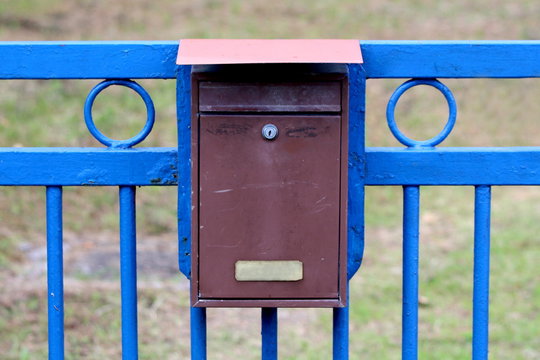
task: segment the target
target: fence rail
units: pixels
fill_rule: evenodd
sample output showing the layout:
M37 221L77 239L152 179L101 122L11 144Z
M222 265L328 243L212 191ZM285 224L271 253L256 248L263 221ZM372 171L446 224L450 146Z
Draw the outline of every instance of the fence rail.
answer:
M113 42L0 42L0 52L2 56L0 67L0 79L108 79L119 78L142 79L176 79L177 69L175 62L179 43L175 41L123 42ZM540 41L360 41L367 78L511 78L540 77Z
M402 358L408 360L418 358L418 305L419 215L421 186L453 185L475 186L475 223L473 322L472 359L488 359L489 258L491 185L540 185L540 148L435 148L453 129L451 92L434 79L449 78L540 78L540 41L503 41L499 42L469 41L435 42L398 41L360 41L365 64L351 66L351 119L358 134L350 138L352 159L349 174L350 187L357 189L349 199L351 222L357 221L349 233L349 257L358 260L349 266L349 277L353 276L360 264L363 246L363 186L403 185L404 216L403 227L403 321ZM62 186L119 186L122 316L122 346L124 359L137 359L135 186L179 186L180 269L189 277L189 249L189 235L190 229L189 100L189 68L175 65L178 43L174 41L155 42L0 42L0 79L105 79L103 88L112 84L134 87L127 79L178 79L177 105L178 109L178 148L130 148L137 141L111 142L103 138L89 125L90 132L108 148L0 148L0 186L45 186L47 197L48 305L49 359L64 359L62 233ZM435 86L447 96L450 110L449 125L437 137L426 142L417 142L403 137L393 122L393 108L404 91L419 84ZM373 78L412 78L389 104L389 125L397 139L405 144L405 148L364 148L363 130L365 109L363 99L364 80ZM262 308L261 313L262 335L262 359L277 359L277 308ZM206 313L204 308L191 308L192 359L206 359ZM347 308L334 309L334 359L347 359L349 332ZM151 130L151 125L139 135L140 142ZM148 102L143 92L135 89Z

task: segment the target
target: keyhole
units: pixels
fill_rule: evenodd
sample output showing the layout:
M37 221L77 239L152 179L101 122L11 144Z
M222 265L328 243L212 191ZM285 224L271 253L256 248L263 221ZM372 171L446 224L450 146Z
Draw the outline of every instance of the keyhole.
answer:
M276 138L278 134L278 130L276 126L272 124L265 124L262 130L262 135L265 139L270 140L272 140Z

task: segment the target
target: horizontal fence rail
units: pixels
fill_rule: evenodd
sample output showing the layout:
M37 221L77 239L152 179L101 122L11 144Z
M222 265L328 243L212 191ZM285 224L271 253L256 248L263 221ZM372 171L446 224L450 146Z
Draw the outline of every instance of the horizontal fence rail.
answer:
M540 77L540 41L364 41L360 40L360 44L367 78L509 78ZM179 43L175 41L154 42L68 42L0 42L0 51L2 58L0 65L0 79L105 79L119 78L142 79L176 79L177 69L175 62Z
M349 66L350 98L351 129L357 137L350 137L349 182L349 237L348 249L349 255L348 274L350 279L360 266L363 246L363 211L361 201L364 186L403 186L403 282L402 311L402 358L406 360L418 359L418 301L421 186L475 186L473 309L472 359L485 360L488 356L490 232L491 185L540 185L540 147L502 148L436 148L452 130L456 117L456 105L450 90L436 79L451 78L540 78L540 41L359 41L365 63ZM64 359L64 299L62 237L62 190L64 186L115 186L119 188L122 349L122 359L136 359L138 354L136 246L136 186L179 186L178 216L179 235L191 232L190 123L190 101L189 68L175 65L178 41L143 41L139 42L0 42L0 79L105 79L91 91L85 105L85 119L89 132L107 148L0 148L0 186L44 186L46 190L49 359ZM433 86L445 96L450 111L447 125L436 137L423 141L410 140L398 128L393 118L393 112L401 94L417 85ZM147 122L139 134L128 140L110 140L98 130L92 120L92 104L99 92L112 85L126 86L138 93L146 104ZM365 106L363 99L366 78L412 78L399 87L389 101L387 119L391 132L405 147L363 148ZM132 148L150 133L154 120L154 108L149 93L130 79L177 79L178 147ZM261 308L261 359L268 360L278 359L278 308ZM349 359L349 307L333 309L333 359L340 360ZM206 309L191 307L191 359L207 359L207 338ZM188 234L180 239L179 257L180 269L189 279L191 258Z
M145 186L177 186L179 176L177 168L178 152L176 148L142 148L112 151L98 148L69 148L65 149L43 148L0 148L0 186L46 186L50 185L73 186L111 186L122 185ZM365 185L371 186L406 185L425 185L429 186L464 185L540 185L540 148L528 147L505 148L446 148L409 150L402 148L381 148L367 147L365 163Z
M366 148L366 185L540 185L540 148L525 147L523 148L451 148L421 149L412 150L401 148Z
M177 185L177 148L155 148L117 149L113 150L98 148L0 148L0 185L7 186L29 186L50 185L73 186L105 186L126 185L141 186L164 185Z

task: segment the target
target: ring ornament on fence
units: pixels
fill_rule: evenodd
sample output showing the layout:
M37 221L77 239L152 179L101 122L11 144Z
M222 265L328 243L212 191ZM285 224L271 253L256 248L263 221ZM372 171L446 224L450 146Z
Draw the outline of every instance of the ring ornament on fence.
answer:
M118 148L129 148L142 142L149 134L153 127L155 119L155 111L153 102L150 96L146 90L136 82L129 80L105 80L94 87L90 92L86 100L84 107L84 116L86 125L91 134L101 143L109 147ZM97 95L106 88L113 85L117 85L127 87L133 90L141 97L145 104L147 112L147 117L145 125L140 132L131 138L123 140L118 140L112 139L104 135L95 125L92 115L92 108Z
M398 87L391 96L387 106L386 112L387 122L392 133L399 142L409 147L434 147L446 139L452 130L456 122L457 106L454 98L450 89L436 79L411 79ZM403 134L397 125L395 119L395 108L401 96L409 89L419 85L426 85L434 87L443 94L448 104L449 114L447 122L443 129L435 136L429 139L421 141L412 139Z

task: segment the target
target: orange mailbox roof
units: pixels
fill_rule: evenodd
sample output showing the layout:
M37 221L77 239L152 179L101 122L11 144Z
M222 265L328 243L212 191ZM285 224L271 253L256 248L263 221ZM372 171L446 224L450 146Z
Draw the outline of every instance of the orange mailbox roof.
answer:
M269 39L182 39L180 43L177 60L177 64L182 65L238 64L259 63L363 63L359 40L311 39L289 39L285 40Z

